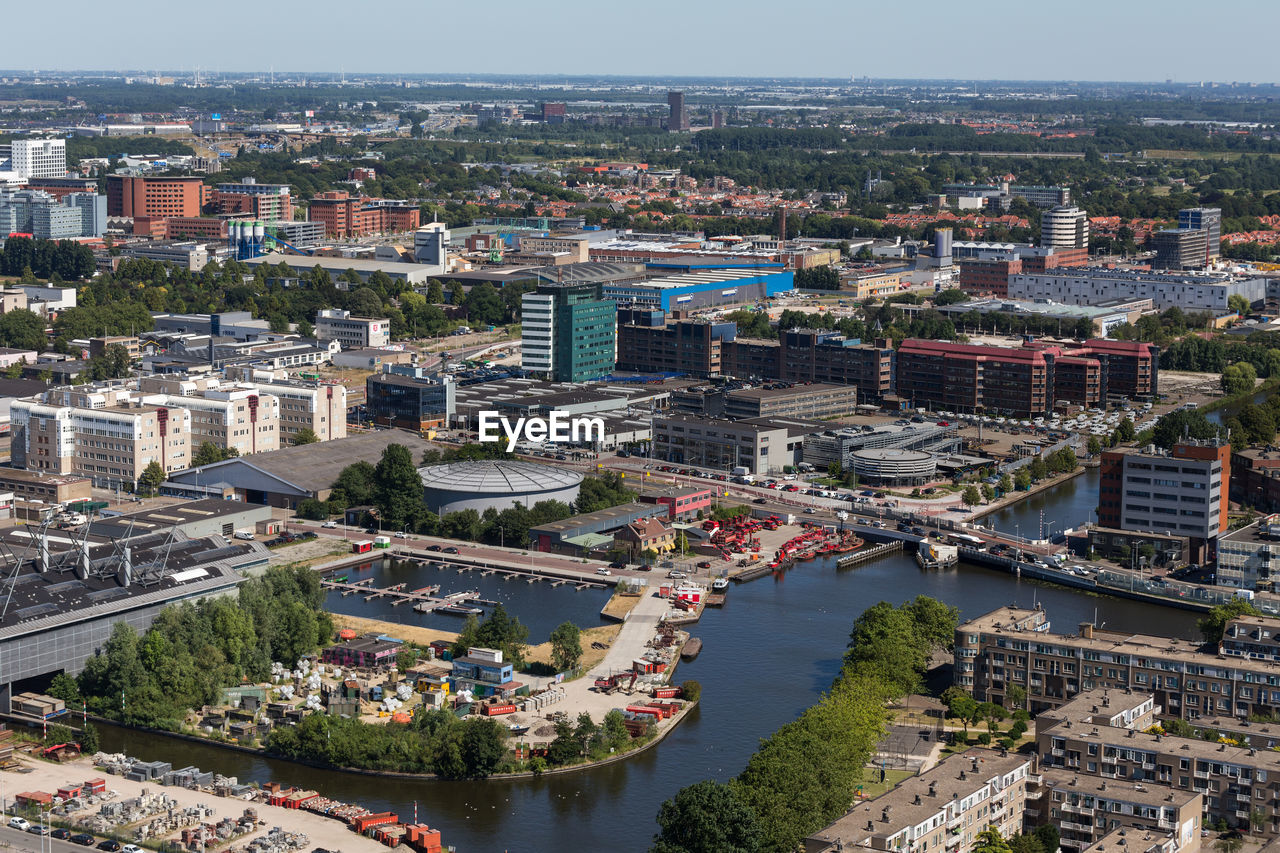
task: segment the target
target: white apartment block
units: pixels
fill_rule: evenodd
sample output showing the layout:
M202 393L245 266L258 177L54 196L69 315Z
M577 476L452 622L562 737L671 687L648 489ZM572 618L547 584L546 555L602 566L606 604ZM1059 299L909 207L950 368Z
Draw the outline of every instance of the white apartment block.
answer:
M1042 274L1016 274L1009 277L1008 298L1014 300L1041 301L1049 300L1067 305L1094 305L1111 300L1151 299L1156 309L1161 311L1176 306L1185 311L1228 312L1228 298L1239 293L1252 304L1262 302L1266 296L1266 281L1261 278L1240 278L1223 274L1199 273L1145 272L1087 267L1057 270Z
M1217 581L1219 585L1251 590L1275 590L1275 578L1271 569L1274 565L1280 573L1280 515L1273 514L1247 526L1231 532L1221 537L1218 542Z
M23 179L61 177L66 176L66 139L22 139L11 142L11 169Z
M131 489L151 462L158 462L167 473L188 468L193 451L191 432L192 416L187 410L135 404L117 405L95 409L55 405L27 400L15 400L11 407L12 442L11 453L14 466L28 470L62 474L74 474L90 478L98 488Z
M254 389L237 388L224 390L208 390L198 397L178 396L163 394L145 394L140 398L146 403L158 406L183 409L190 414L192 440L197 449L203 442L209 442L222 449L235 449L241 456L280 449L280 400L272 395L260 394Z
M292 443L293 436L304 429L311 429L322 442L346 436L347 388L340 384L297 383L282 381L262 381L250 378L230 382L207 376L196 377L170 374L141 377L138 381L138 389L144 393L155 392L187 398L199 398L211 392L247 391L276 399L279 405L279 444L284 447ZM245 371L246 378L252 372Z
M387 346L390 342L390 321L385 318L360 318L351 316L349 311L338 309L322 309L317 314L314 330L316 339L322 341L337 340L344 349L356 349Z
M521 365L522 369L539 374L550 374L553 368L553 346L555 330L555 297L551 294L525 293L522 297L522 334Z
M1052 208L1041 213L1041 231L1040 246L1059 248L1088 248L1089 224L1086 212L1080 208L1065 205Z

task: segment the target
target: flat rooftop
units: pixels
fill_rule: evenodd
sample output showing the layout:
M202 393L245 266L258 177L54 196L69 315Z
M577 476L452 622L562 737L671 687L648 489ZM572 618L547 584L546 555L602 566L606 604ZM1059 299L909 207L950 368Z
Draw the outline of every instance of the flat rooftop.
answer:
M263 512L269 518L269 509L260 505L210 498L143 510L137 512L95 519L88 525L90 534L113 539L122 537L167 530L175 526L194 522L207 521L241 515L247 512Z
M12 558L0 572L13 577L12 587L7 586L8 603L0 622L0 639L35 633L85 620L115 615L120 611L235 586L242 579L237 568L266 561L267 551L255 542L233 542L216 535L192 540L179 533L154 533L125 540L103 538L81 532L47 531L50 568L43 572L37 571L37 530L29 527L6 530L1 540L18 562L16 569ZM123 585L121 575L127 543L132 572L129 585ZM85 572L82 542L89 555Z
M726 395L737 399L754 399L758 400L781 399L826 394L856 395L856 386L814 383L781 388L763 388L739 389L726 392Z

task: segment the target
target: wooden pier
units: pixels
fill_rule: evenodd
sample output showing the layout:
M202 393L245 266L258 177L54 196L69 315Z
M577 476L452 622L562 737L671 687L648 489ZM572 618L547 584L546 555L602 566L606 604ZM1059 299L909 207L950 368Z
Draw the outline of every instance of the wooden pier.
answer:
M837 569L842 569L858 565L891 553L902 550L903 541L895 539L895 540L866 548L839 558L836 562Z

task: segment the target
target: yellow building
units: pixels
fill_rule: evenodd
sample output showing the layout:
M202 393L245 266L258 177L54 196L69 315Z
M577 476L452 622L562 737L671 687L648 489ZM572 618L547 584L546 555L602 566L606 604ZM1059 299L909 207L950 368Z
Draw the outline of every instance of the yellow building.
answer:
M841 291L852 291L856 299L860 301L867 299L877 299L897 293L902 290L902 273L877 271L869 272L854 271L841 277Z

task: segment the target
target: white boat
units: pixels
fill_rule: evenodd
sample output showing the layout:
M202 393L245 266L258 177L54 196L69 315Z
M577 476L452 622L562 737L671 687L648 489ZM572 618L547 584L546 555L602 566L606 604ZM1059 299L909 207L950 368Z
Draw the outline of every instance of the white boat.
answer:
M711 582L711 591L718 593L724 592L729 586L729 580L725 577L717 577Z

